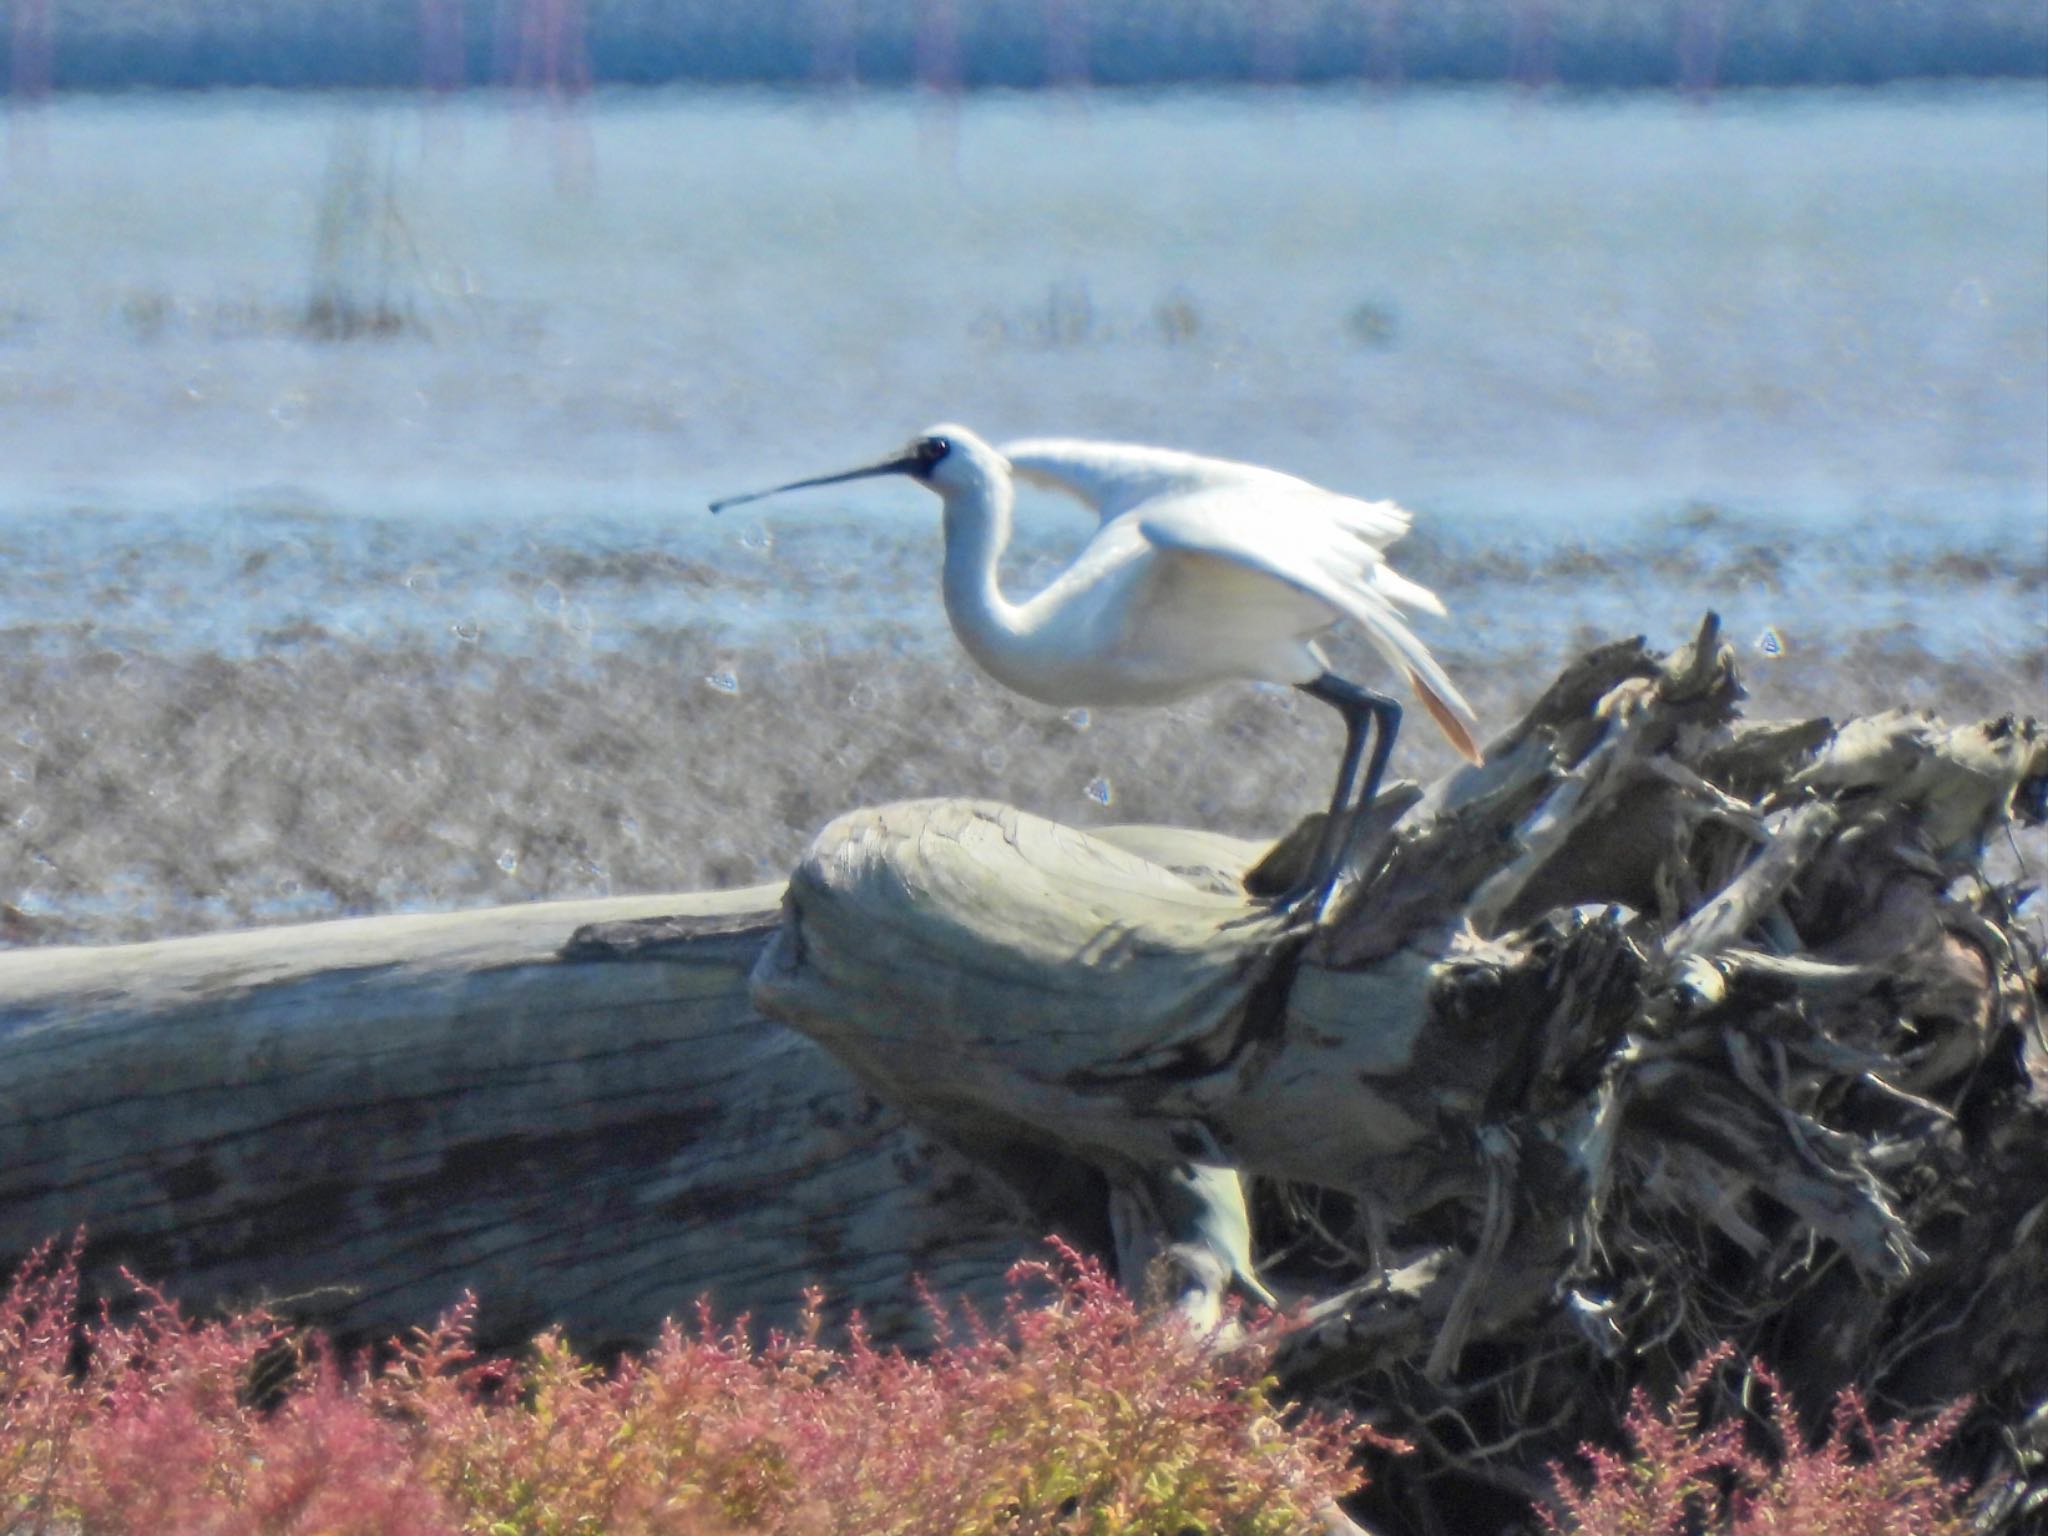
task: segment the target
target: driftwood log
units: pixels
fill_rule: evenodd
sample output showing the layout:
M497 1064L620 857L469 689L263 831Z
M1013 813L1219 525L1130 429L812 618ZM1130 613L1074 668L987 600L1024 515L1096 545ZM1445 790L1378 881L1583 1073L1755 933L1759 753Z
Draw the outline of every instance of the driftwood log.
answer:
M1891 1414L1976 1395L1956 1467L1978 1478L1986 1531L2048 1497L2048 1061L2041 968L2003 890L1977 872L1987 838L2044 813L2048 730L2015 716L1954 728L1904 711L1856 721L1745 722L1732 658L1713 623L1668 660L1632 640L1581 657L1473 769L1381 793L1352 880L1318 926L1290 922L1245 893L1285 886L1315 827L1269 850L1206 834L1142 828L1089 836L995 804L933 800L855 811L824 828L786 889L346 924L116 949L0 955L0 1248L87 1224L91 1273L125 1261L200 1299L280 1300L355 1335L418 1321L473 1285L501 1339L558 1318L588 1343L630 1342L699 1294L777 1320L812 1281L908 1338L907 1276L982 1295L1036 1235L1053 1229L1116 1257L1125 1279L1206 1320L1232 1291L1297 1309L1279 1366L1288 1391L1346 1399L1423 1449L1382 1469L1366 1515L1383 1531L1505 1530L1545 1493L1544 1462L1612 1432L1631 1385L1659 1389L1720 1338L1771 1360L1812 1406L1853 1380Z
M116 1293L122 1265L205 1304L270 1303L360 1341L424 1322L474 1287L487 1339L511 1345L556 1319L593 1347L644 1341L661 1318L709 1294L725 1316L750 1305L775 1318L792 1314L809 1279L828 1280L839 1302L873 1308L887 1333L907 1311L906 1273L986 1291L1017 1251L1018 1238L996 1201L962 1198L966 1169L886 1111L818 1047L762 1019L747 1001L747 974L777 920L780 886L721 895L559 903L447 916L366 919L104 949L58 949L0 954L0 1244L11 1254L84 1225L88 1279ZM566 941L578 930L656 914L673 941L640 964L593 963Z

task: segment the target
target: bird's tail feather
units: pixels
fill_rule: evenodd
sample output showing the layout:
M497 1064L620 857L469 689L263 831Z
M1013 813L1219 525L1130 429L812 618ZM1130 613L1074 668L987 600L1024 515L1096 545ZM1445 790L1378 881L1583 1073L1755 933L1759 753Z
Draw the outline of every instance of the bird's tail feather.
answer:
M1476 764L1482 761L1480 749L1464 722L1477 719L1475 711L1422 641L1394 613L1355 612L1369 640L1396 669L1404 673L1421 702L1452 745L1469 761Z
M1483 762L1481 750L1463 722L1444 699L1411 667L1406 673L1411 686L1435 722L1450 742L1468 762L1477 765Z

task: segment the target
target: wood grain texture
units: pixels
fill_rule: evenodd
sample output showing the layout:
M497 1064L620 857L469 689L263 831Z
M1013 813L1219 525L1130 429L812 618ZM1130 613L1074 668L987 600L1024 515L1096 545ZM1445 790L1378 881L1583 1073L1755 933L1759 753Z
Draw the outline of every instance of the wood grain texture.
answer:
M1312 930L1177 856L1171 836L1117 846L1000 805L939 799L860 808L827 824L792 875L782 926L755 969L755 1002L830 1050L883 1097L1018 1191L1108 1201L1123 1275L1207 1326L1230 1289L1306 1305L1280 1366L1300 1389L1359 1383L1367 1402L1435 1435L1446 1405L1483 1404L1500 1447L1573 1442L1526 1417L1635 1351L1675 1373L1703 1343L1684 1319L1710 1297L1721 1326L1787 1355L1798 1338L1804 1379L1832 1390L1850 1374L2012 1394L2048 1390L2048 1350L1944 1352L1935 1345L1976 1293L2009 1295L2038 1258L1983 1243L1996 1214L2048 1231L2008 1171L2044 1151L2040 972L1975 862L1986 835L2048 799L2048 732L2015 716L1957 728L1903 714L1848 724L1743 721L1733 657L1711 615L1691 644L1661 658L1636 641L1588 652L1472 765L1419 792L1402 785L1372 809L1356 877ZM1958 1245L1948 1190L1971 1189L1973 1239ZM1540 1479L1534 1453L1506 1450L1515 1477Z
M361 1336L422 1320L472 1286L499 1340L560 1320L586 1344L630 1343L699 1294L782 1321L810 1281L865 1310L881 1338L913 1336L909 1275L988 1300L1008 1263L1053 1229L1120 1263L1122 1280L1228 1335L1230 1292L1304 1306L1278 1364L1292 1390L1355 1391L1384 1423L1429 1437L1437 1485L1528 1490L1578 1440L1614 1441L1628 1386L1666 1387L1716 1337L1763 1353L1816 1402L1854 1378L1904 1404L1977 1393L1967 1434L1989 1486L2031 1498L2030 1408L2048 1395L2039 1168L2048 1156L2048 973L1978 858L1987 835L2048 814L2048 730L2014 715L1958 727L1899 712L1860 722L1744 722L1733 656L1713 619L1668 659L1634 640L1588 652L1470 765L1425 788L1390 786L1363 829L1356 875L1313 927L1248 894L1315 838L1300 831L1272 847L1167 827L1084 833L987 801L928 800L852 809L821 830L784 888L333 924L120 949L0 954L0 1244L16 1249L86 1221L95 1279L123 1259L202 1300L276 1298ZM1413 1528L1498 1529L1470 1511Z
M462 914L368 919L94 950L0 954L0 1246L11 1253L84 1224L92 1279L106 1285L123 1262L196 1301L291 1298L289 1310L360 1337L420 1323L473 1287L488 1336L512 1341L553 1320L597 1346L646 1338L659 1320L707 1293L722 1310L786 1319L807 1282L824 1282L840 1306L859 1302L886 1335L912 1325L907 1275L987 1294L1023 1239L962 1163L909 1130L815 1045L758 1015L744 981L781 898L780 886L727 894L536 905ZM697 931L623 956L597 953L587 935L655 919Z

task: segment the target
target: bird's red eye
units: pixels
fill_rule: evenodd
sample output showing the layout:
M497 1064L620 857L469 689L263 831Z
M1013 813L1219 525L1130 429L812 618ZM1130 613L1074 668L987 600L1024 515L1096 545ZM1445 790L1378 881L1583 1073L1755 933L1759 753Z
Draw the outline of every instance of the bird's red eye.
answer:
M952 444L945 437L929 437L920 441L917 448L918 458L927 466L935 464L946 456L951 450Z

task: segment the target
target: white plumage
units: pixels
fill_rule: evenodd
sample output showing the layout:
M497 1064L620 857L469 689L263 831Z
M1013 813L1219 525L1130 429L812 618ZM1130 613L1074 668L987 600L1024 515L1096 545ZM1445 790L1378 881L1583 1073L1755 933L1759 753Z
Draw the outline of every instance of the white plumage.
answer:
M1451 741L1474 762L1479 752L1463 722L1474 717L1470 705L1404 618L1403 607L1443 615L1435 594L1391 569L1381 551L1409 529L1410 515L1392 502L1355 500L1267 468L1158 448L1067 439L1030 439L993 447L965 428L943 424L920 436L904 454L877 464L715 503L712 510L786 490L874 475L905 473L934 489L944 503L944 597L951 625L970 655L997 680L1028 697L1061 706L1164 703L1237 679L1296 685L1340 710L1347 722L1346 757L1314 868L1289 899L1325 896L1342 863L1342 833L1369 716L1380 725L1360 804L1374 794L1400 718L1397 704L1332 675L1316 638L1347 618L1407 680ZM1014 603L1000 591L996 570L1011 533L1015 477L1070 493L1096 512L1102 524L1071 565L1034 597Z
M1005 444L998 451L1018 477L1072 494L1096 511L1104 526L1094 542L1103 543L1120 522L1130 530L1113 547L1136 538L1145 548L1146 577L1157 586L1192 585L1201 597L1220 601L1223 612L1167 591L1133 597L1133 608L1147 619L1165 613L1196 617L1203 630L1179 650L1179 664L1191 674L1212 670L1191 692L1228 677L1301 684L1327 670L1319 650L1307 649L1306 666L1258 665L1237 646L1259 634L1270 648L1278 637L1309 639L1348 617L1398 672L1416 672L1452 710L1474 719L1473 711L1444 670L1404 621L1401 605L1442 617L1446 610L1433 592L1393 571L1381 551L1410 530L1411 515L1393 502L1356 500L1268 468L1162 449L1064 439L1034 439ZM1248 620L1211 637L1209 620L1240 615ZM1073 568L1088 564L1093 543Z

